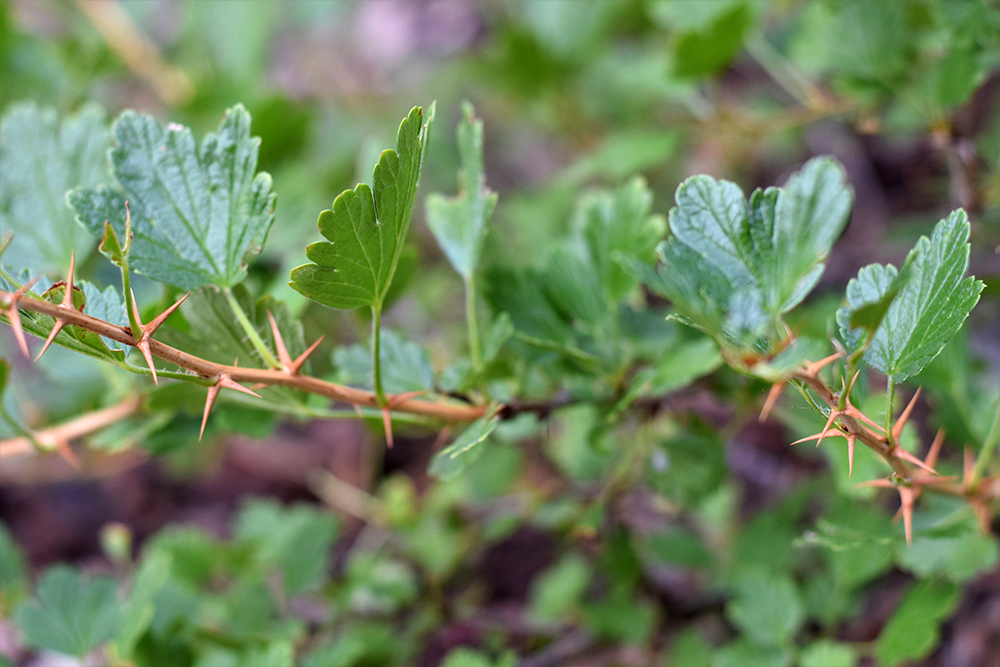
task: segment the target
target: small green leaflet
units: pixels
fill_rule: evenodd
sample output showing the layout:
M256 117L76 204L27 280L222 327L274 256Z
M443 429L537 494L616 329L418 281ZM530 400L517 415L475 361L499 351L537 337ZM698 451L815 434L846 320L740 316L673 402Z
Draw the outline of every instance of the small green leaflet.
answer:
M466 280L470 279L478 265L490 217L499 197L486 186L483 170L483 121L475 118L473 106L466 102L463 106L463 116L457 130L457 139L462 168L458 171L459 193L457 197L449 198L437 193L428 194L425 202L428 226L438 242L442 250L457 272Z
M800 303L817 283L824 269L823 262L847 222L853 198L842 167L834 159L822 157L811 160L782 187L754 191L748 202L737 185L703 175L690 177L679 186L668 220L672 236L657 248L662 264L657 272L635 259L622 258L623 268L671 300L681 320L741 348L756 347L756 339L766 333L771 322Z
M96 104L87 104L74 115L60 121L56 110L29 102L13 105L0 122L0 229L15 233L6 259L17 271L29 267L35 272L65 271L71 252L75 250L78 262L82 262L93 248L93 239L75 223L65 198L67 191L78 186L93 187L106 180L105 161L110 138L104 111Z
M164 129L153 117L126 110L113 125L117 145L110 153L114 173L121 190L104 187L76 189L67 197L81 223L95 235L103 238L105 222L110 222L119 239L125 239L125 200L130 203L134 236L129 258L132 269L156 280L191 290L204 286L233 287L245 277L247 257L261 249L274 218L275 195L271 191L271 177L266 173L255 173L260 140L250 135L250 114L240 104L228 110L216 132L207 135L199 148L189 128L171 123Z
M38 585L36 601L24 604L17 611L15 619L26 644L78 657L82 657L112 639L120 629L123 619L122 606L117 597L117 585L110 577L86 578L67 566L59 565L47 571Z
M895 613L883 629L875 645L874 656L880 665L891 667L922 658L930 653L939 642L939 625L951 612L959 602L961 589L953 584L940 581L927 580L917 582L904 597Z
M482 454L482 444L496 428L500 419L496 416L485 416L472 423L456 440L435 455L429 466L429 472L444 481L452 480L464 470Z
M838 310L837 319L843 337L851 349L857 349L863 341L863 331L851 327L857 311L879 302L895 288L898 292L882 319L863 357L868 365L899 382L917 374L938 354L959 329L978 299L985 284L971 277L965 278L970 254L969 240L970 226L965 212L959 209L937 224L930 238L921 237L906 258L902 272L907 278L903 287L898 287L898 271L894 266L874 264L862 268L857 277L850 281L847 288L848 306Z
M425 120L421 107L414 107L399 126L396 150L385 150L374 170L373 188L363 183L340 194L334 201L332 209L321 212L318 222L319 231L329 242L316 242L307 247L307 256L313 263L292 269L290 286L304 295L322 304L339 309L352 309L369 305L380 311L396 269L409 226L421 170L425 159L434 111L433 103Z
M732 622L756 642L762 645L780 646L792 639L804 620L805 612L801 599L793 581L786 574L771 574L761 569L753 569L740 576L736 586L736 595L727 606L727 615Z

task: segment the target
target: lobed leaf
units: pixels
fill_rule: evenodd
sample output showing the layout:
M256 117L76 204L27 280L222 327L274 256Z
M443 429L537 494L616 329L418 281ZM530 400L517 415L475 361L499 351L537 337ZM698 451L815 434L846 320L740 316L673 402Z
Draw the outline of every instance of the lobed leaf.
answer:
M97 236L104 236L104 222L110 222L119 239L125 239L125 200L131 207L133 239L129 260L132 269L159 281L192 290L209 285L232 287L245 278L247 257L261 249L274 218L275 195L271 191L271 176L256 169L260 140L250 135L250 115L241 104L228 109L216 132L207 135L199 148L189 128L170 123L165 129L153 117L126 110L113 125L117 146L110 151L113 171L121 190L105 187L76 189L68 196L80 222Z
M872 264L863 268L847 287L848 306L838 310L837 319L842 335L850 348L856 349L862 344L862 332L851 324L857 321L857 312L873 304L880 304L894 289L898 292L885 312L863 357L868 365L899 382L917 374L939 353L958 330L978 300L984 284L972 277L965 278L969 260L969 223L965 212L959 209L937 224L930 238L922 236L906 258L902 272L891 265ZM901 273L906 276L901 287L899 277Z
M316 242L307 247L306 254L313 263L292 269L290 286L304 295L324 305L340 309L351 309L366 306L381 308L397 267L409 225L434 113L433 104L425 120L421 107L414 107L399 126L396 150L385 150L373 172L373 185L359 184L352 190L343 191L334 201L332 209L320 213L318 229L328 242Z
M483 169L483 121L475 118L472 105L464 102L462 120L458 125L457 138L462 168L458 172L459 192L457 197L449 198L437 193L429 194L425 202L428 226L448 260L459 274L467 281L471 278L478 265L490 217L497 203L498 195L486 187Z
M500 418L487 416L479 419L469 426L456 440L436 454L430 464L428 471L439 478L446 481L454 478L481 455L483 450L482 445L498 425Z
M66 566L58 565L48 570L38 585L37 600L23 605L18 609L15 618L25 642L38 648L47 649L73 656L81 657L104 644L117 634L123 620L122 606L117 597L115 581L108 577L86 578Z
M0 122L0 229L14 233L7 257L17 271L28 267L39 274L65 270L72 252L76 251L77 261L82 262L93 248L93 239L74 222L73 212L66 204L66 192L77 186L92 187L107 180L104 168L110 138L104 110L94 103L85 105L76 114L60 120L55 109L30 103L12 105Z

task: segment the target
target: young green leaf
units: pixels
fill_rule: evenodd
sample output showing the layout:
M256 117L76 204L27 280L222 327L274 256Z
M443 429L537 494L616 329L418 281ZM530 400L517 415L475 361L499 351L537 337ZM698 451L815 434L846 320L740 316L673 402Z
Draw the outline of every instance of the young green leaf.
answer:
M150 116L126 110L113 125L117 146L111 150L112 169L122 191L104 187L76 189L68 197L81 223L97 236L104 236L104 222L110 222L119 239L125 239L125 200L129 202L132 215L133 244L130 250L130 268L156 280L191 290L204 286L233 287L245 277L247 257L261 249L274 218L275 195L271 191L271 178L266 172L255 173L260 140L250 135L250 114L240 104L228 110L216 132L207 135L199 148L189 128L173 124L164 128Z
M452 479L459 474L482 454L482 445L499 424L499 418L486 416L481 418L472 424L451 444L437 453L431 461L428 471L432 474L445 481Z
M30 267L34 272L43 273L65 270L71 254L75 249L77 261L82 262L93 248L93 239L73 221L73 213L66 203L66 192L77 186L92 187L106 180L105 155L111 141L104 112L97 104L87 104L77 113L60 121L56 110L31 103L12 105L0 122L0 229L14 233L6 260L17 270Z
M23 605L18 609L15 618L25 642L38 648L51 650L77 657L81 657L101 646L117 634L123 620L122 606L118 599L114 580L107 577L87 578L66 566L59 565L48 570L38 585L37 600Z
M276 566L281 572L284 589L288 595L293 595L318 584L323 580L329 567L330 551L338 529L337 520L331 513L319 511L311 505L301 504L283 507L271 500L251 500L245 504L238 515L235 531L236 538L243 543L255 546L257 559L265 566Z
M855 651L849 645L835 642L827 639L823 639L814 642L804 648L800 656L800 667L855 667L859 658Z
M984 285L972 277L965 278L969 260L969 223L965 212L959 209L937 224L930 238L921 237L907 256L902 273L908 277L886 312L863 357L871 367L899 382L919 373L943 348L959 329L978 299ZM863 268L847 287L848 306L838 310L837 319L843 338L854 350L862 343L862 333L850 325L856 311L869 305L878 303L896 287L899 273L894 266L873 264Z
M951 583L929 580L916 583L908 592L878 638L874 653L880 665L891 667L923 658L938 644L940 622L945 619L959 602L961 589Z
M351 309L369 305L380 310L396 269L409 225L434 113L433 104L425 117L421 107L414 107L399 126L396 150L387 150L382 153L373 175L373 187L361 184L340 194L334 201L332 209L321 212L318 222L319 231L329 241L313 243L307 249L307 256L313 263L292 269L290 287L321 304L340 309Z
M800 303L818 281L831 246L846 224L853 198L841 165L829 158L813 158L782 187L754 191L748 203L738 185L702 175L689 178L679 186L675 196L676 206L669 212L669 226L673 236L658 247L662 265L656 272L636 260L623 259L623 267L654 290L670 299L681 319L720 340L741 348L757 349L759 336L765 335L771 322Z
M458 273L466 280L470 279L477 267L488 227L489 219L496 205L498 196L485 185L485 176L483 172L483 121L475 118L472 105L464 102L462 119L458 126L457 137L459 152L462 166L458 173L459 193L457 197L449 198L437 193L429 194L425 201L428 226L445 255Z
M737 582L737 594L727 607L727 617L757 643L764 645L780 646L792 638L804 620L804 608L794 582L785 574L770 574L760 569L752 569L743 574Z

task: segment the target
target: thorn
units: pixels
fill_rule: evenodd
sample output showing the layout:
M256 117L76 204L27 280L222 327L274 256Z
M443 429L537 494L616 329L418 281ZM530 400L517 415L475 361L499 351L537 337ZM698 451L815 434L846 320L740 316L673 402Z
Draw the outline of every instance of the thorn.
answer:
M911 487L901 486L897 488L901 501L900 511L903 517L906 542L908 546L912 546L912 525L913 511L915 500L915 492Z
M8 319L18 345L26 359L31 359L17 305L18 300L39 281L42 276L36 276L24 284L10 295L10 303L6 309Z
M449 427L444 427L439 434L432 446L432 451L438 451L447 441L450 437L452 429Z
M843 432L836 428L832 428L805 438L803 438L789 444L792 446L816 439L821 439L827 435L847 437Z
M852 434L847 435L847 439L849 462L849 479L852 475L853 471L853 461L855 450L856 437Z
M272 313L269 311L267 313L271 328L279 361L281 365L287 372L291 373L292 361Z
M968 502L977 520L977 522L984 535L990 536L992 529L989 510L984 502L978 498L970 498Z
M220 373L216 384L209 386L199 436L199 443L202 439L208 417L220 390L224 387L232 389L260 398L260 395L251 390L244 387L231 379L229 375L225 373Z
M73 283L75 263L75 251L72 251L70 264L65 283L64 294L62 301L61 306L72 309L73 305ZM55 323L47 338L41 350L35 359L35 363L39 361L66 323L66 321L56 317Z
M775 404L785 387L786 383L784 382L777 382L772 385L769 391L757 421L761 423L766 421Z
M807 372L815 376L818 372L820 370L837 359L842 355L838 352L816 362L812 362L806 363Z
M71 447L67 439L59 437L55 441L55 446L57 451L64 460L72 467L77 470L82 470L82 465L79 459Z
M816 447L818 447L827 433L831 430L831 427L836 418L843 413L837 409L831 408L831 412L827 421L817 440Z
M134 317L140 328L140 332L131 332L135 347L140 350L152 374L154 384L158 384L158 379L149 343L153 334L166 320L185 300L191 292L187 293L148 324L143 325L139 312L134 292L131 292L132 298L132 306Z
M965 447L963 454L963 476L962 474L963 483L967 488L970 487L975 466L976 456L974 452L969 447Z
M387 446L389 449L393 448L393 433L391 423L391 411L389 407L384 407L382 410L383 423L386 436Z
M921 392L922 387L919 387L908 404L892 428L891 431L893 442L898 442L899 438L904 427L909 418L913 408Z
M325 335L321 335L317 340L292 362L290 372L294 375L298 373L300 369L307 359L315 350L325 338Z
M361 407L358 403L354 403L353 406L354 410L358 417L358 418L363 419L364 415L361 409Z
M891 451L890 454L896 456L912 463L934 475L938 475L937 471L932 467L897 444Z
M933 468L936 464L940 451L942 447L945 435L945 431L942 427L937 433L924 460L927 465Z

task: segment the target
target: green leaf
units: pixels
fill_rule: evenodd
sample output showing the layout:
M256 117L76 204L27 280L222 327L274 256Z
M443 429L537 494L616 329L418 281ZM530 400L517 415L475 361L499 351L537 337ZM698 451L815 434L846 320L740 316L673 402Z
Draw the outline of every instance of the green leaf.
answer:
M110 222L120 240L125 238L125 199L130 203L134 236L129 258L132 269L156 280L190 290L209 285L232 287L244 279L249 255L260 251L274 218L275 195L271 191L271 176L256 172L259 139L250 136L250 114L239 104L227 111L216 132L208 134L198 148L190 129L172 123L164 129L153 117L126 110L113 125L117 145L110 154L120 191L104 187L76 189L68 198L81 223L97 236L104 236L104 222Z
M531 585L531 617L543 622L559 620L578 606L591 580L591 571L585 560L577 553L568 553L558 563L538 577Z
M124 607L124 621L115 641L117 655L126 659L130 659L137 643L148 628L154 617L156 609L155 604L157 596L168 580L172 565L172 558L168 553L158 552L149 555L144 559L135 575L133 588Z
M735 642L719 649L713 654L710 663L711 667L790 667L792 663L792 657L785 649L777 647L768 647L760 646L744 639L740 639Z
M396 150L383 151L373 175L373 188L363 183L342 193L335 199L332 209L321 212L318 222L319 231L329 242L312 243L307 249L307 256L313 263L292 269L290 287L321 304L340 309L350 309L369 305L380 310L395 272L409 226L421 169L425 158L434 111L433 104L425 120L421 107L414 107L399 127Z
M821 639L810 644L804 648L800 655L799 662L800 667L855 667L859 658L850 646L827 639Z
M668 498L686 506L693 505L716 489L725 477L726 467L723 443L714 434L691 432L678 437L655 443L645 470L647 479L654 490Z
M26 644L42 649L48 649L80 658L104 644L118 633L123 621L123 609L118 599L115 581L107 577L88 578L65 566L59 565L49 569L42 578L37 588L37 600L26 603L18 609L15 618Z
M744 572L737 580L735 597L727 604L726 614L731 621L757 643L764 645L783 645L795 635L804 620L804 607L794 583L786 574L770 573L752 567Z
M491 214L497 203L498 195L486 187L483 169L483 122L475 118L472 104L463 103L463 118L458 125L457 139L462 167L458 173L459 195L451 199L436 193L428 195L425 201L428 226L445 255L458 273L467 281L471 278L478 265Z
M978 299L984 285L972 277L965 278L969 259L969 224L966 214L960 208L936 225L930 238L921 237L906 258L902 273L908 277L889 307L863 357L868 365L899 382L919 373L943 348L959 329ZM899 273L894 266L873 264L865 267L848 283L847 294L848 306L838 310L837 319L843 337L851 348L857 349L862 339L861 333L850 326L856 310L880 301L895 288Z
M8 617L15 607L28 592L27 567L24 555L13 536L4 524L0 523L0 617ZM7 362L0 358L0 371L8 366ZM2 380L0 380L0 390L2 390Z
M845 226L853 198L841 166L829 157L812 159L782 187L754 191L748 203L737 185L702 175L690 177L679 186L675 196L676 206L669 212L669 226L673 236L658 247L661 265L657 272L636 260L624 260L625 269L652 289L670 299L681 320L732 346L757 350L761 346L758 338L768 332L774 337L773 321L799 304L818 281L831 246Z
M577 217L591 256L591 261L599 276L607 299L614 303L625 296L636 284L636 280L624 270L616 260L622 256L631 256L650 264L656 260L655 247L666 230L666 221L662 216L650 214L652 203L652 193L643 178L635 177L614 192L595 192L583 198L578 207Z
M66 192L77 186L92 187L107 180L105 155L110 143L105 113L97 104L84 105L75 115L60 120L55 109L29 102L12 105L0 121L0 212L0 229L15 233L6 257L16 270L30 267L34 272L45 273L65 270L73 250L80 265L94 247L93 239L74 222L73 214L66 202Z
M946 618L959 602L962 588L950 583L927 580L917 582L908 592L878 638L874 652L879 664L888 667L894 667L905 662L918 660L929 654L938 644L940 622Z
M117 287L110 286L102 291L98 287L87 281L81 281L80 284L86 300L85 313L94 317L121 326L126 326L128 322L124 301ZM124 344L102 336L101 340L110 349L126 353L132 348Z
M696 379L712 372L722 364L718 346L710 339L703 337L695 341L679 345L665 354L656 366L644 369L634 376L628 395L629 399L647 395L662 395L688 385Z
M380 358L385 391L392 393L403 393L417 391L430 390L434 389L434 372L430 362L430 354L425 347L415 342L406 340L391 329L383 328L381 334ZM373 362L370 348L361 344L357 344L346 347L339 347L333 352L334 363L337 368L337 378L340 383L369 389L373 387Z
M993 569L1000 558L1000 550L996 537L983 535L977 530L973 530L957 536L926 536L916 537L911 546L899 549L896 558L900 566L925 579L940 575L955 583L962 583L985 571Z
M712 651L711 647L700 635L695 629L688 629L681 632L673 641L670 647L669 657L662 663L663 667L706 667L709 663Z
M285 507L272 500L254 499L244 504L236 520L235 535L237 540L256 547L258 561L267 566L275 566L282 572L284 589L288 595L293 595L323 582L329 569L330 551L338 531L338 523L334 515L322 511L311 505L300 503Z
M452 479L459 475L462 471L482 454L484 442L495 429L499 422L499 418L485 416L472 423L456 440L436 454L432 460L428 469L429 473L445 481Z
M680 77L698 77L712 75L728 63L741 49L744 37L753 20L753 14L745 3L727 3L727 11L722 13L709 25L701 30L693 30L680 33L674 43L673 54L673 73Z

